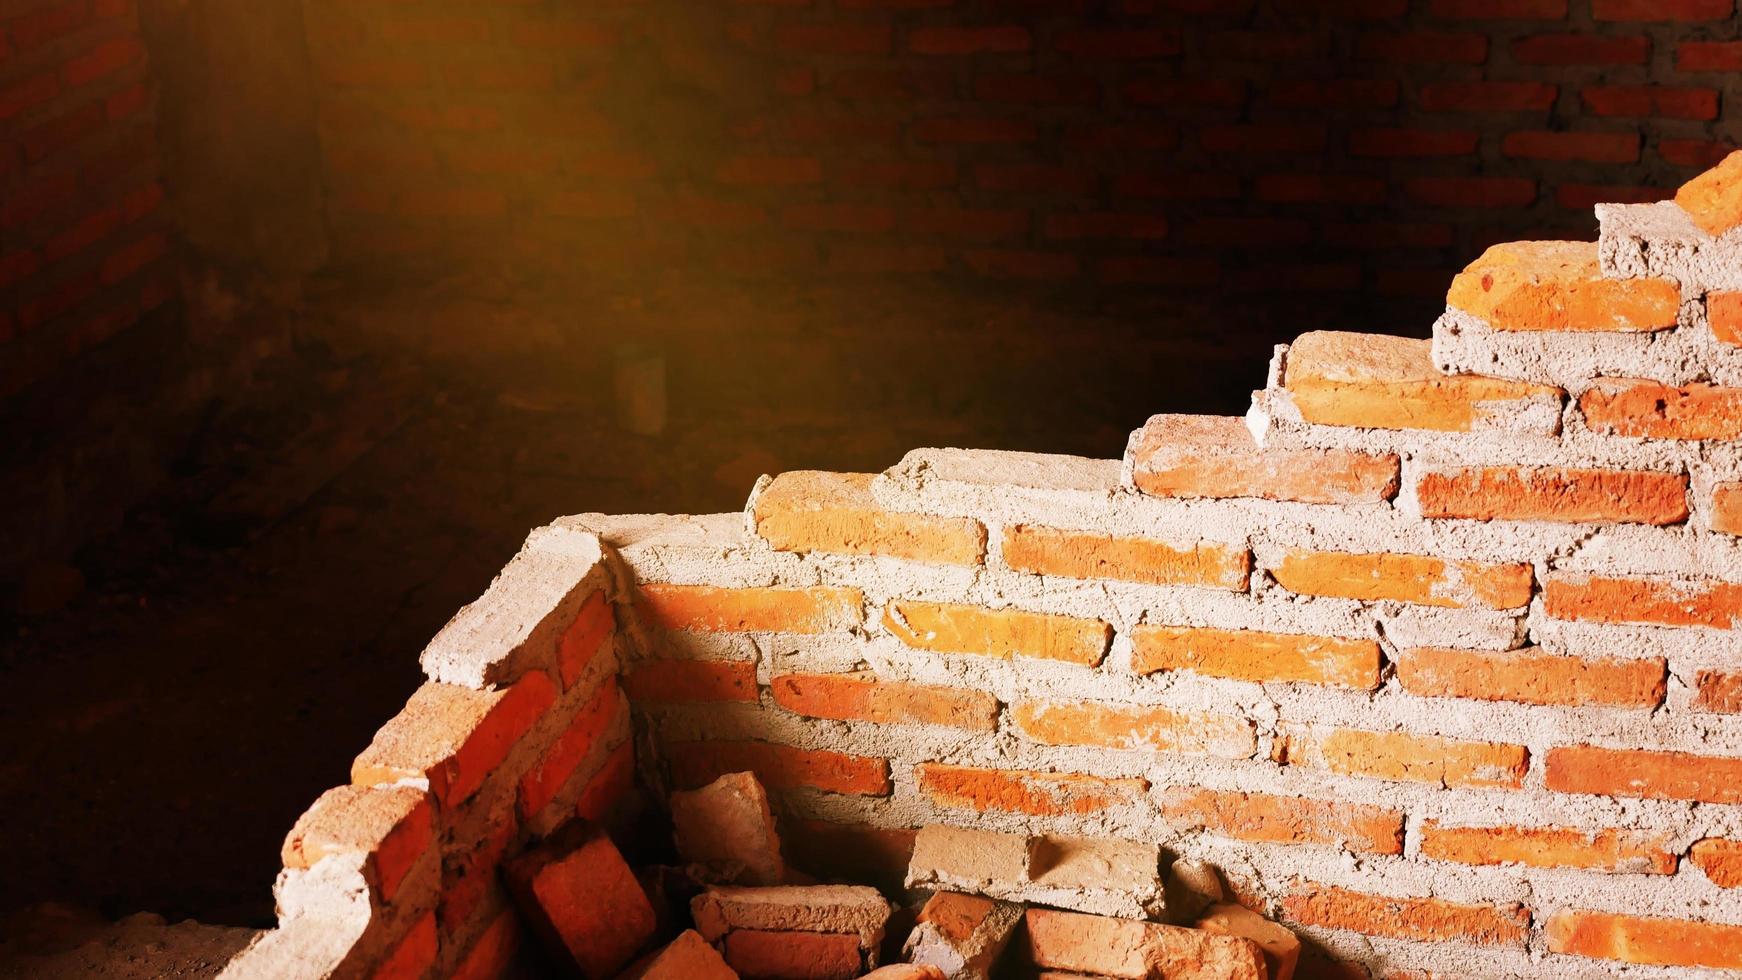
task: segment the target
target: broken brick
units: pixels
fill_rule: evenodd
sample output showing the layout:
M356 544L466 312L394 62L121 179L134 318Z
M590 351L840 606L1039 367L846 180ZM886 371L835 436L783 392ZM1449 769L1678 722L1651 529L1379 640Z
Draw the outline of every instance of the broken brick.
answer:
M567 963L589 980L602 980L621 971L651 938L655 927L655 913L634 874L608 836L594 826L578 820L552 836L545 844L511 861L505 869L511 893L528 924L545 943L550 953Z
M751 772L725 774L699 790L672 792L670 799L677 849L683 860L705 864L735 866L740 869L733 879L747 885L776 885L785 880L786 870L766 791Z

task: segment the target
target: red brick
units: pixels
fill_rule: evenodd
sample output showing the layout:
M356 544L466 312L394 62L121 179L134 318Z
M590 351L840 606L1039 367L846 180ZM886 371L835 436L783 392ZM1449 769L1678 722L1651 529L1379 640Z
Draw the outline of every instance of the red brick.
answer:
M431 911L419 918L385 955L371 975L371 980L416 980L426 975L434 965L438 954L438 939L435 913Z
M1406 649L1397 662L1397 675L1404 690L1416 695L1573 706L1655 707L1662 703L1666 690L1665 665L1662 658L1616 659L1603 660L1551 654L1537 648L1500 652L1429 648Z
M887 796L890 791L889 768L886 760L763 742L714 740L668 744L665 748L675 786L681 789L696 789L728 773L752 771L763 785L772 790L810 789L860 796Z
M86 215L48 240L41 249L44 262L52 264L84 250L112 233L121 226L123 218L119 207L107 207Z
M1230 546L1206 541L1184 546L1143 538L1117 537L1028 525L1012 525L1006 528L1001 552L1007 565L1021 572L1086 579L1112 579L1162 585L1191 585L1244 592L1250 568L1250 554L1243 545Z
M957 181L956 165L952 160L849 160L830 164L829 177L831 182L849 186L894 189L934 189L954 186Z
M1659 155L1667 162L1677 166L1707 168L1718 164L1737 148L1732 143L1724 141L1660 138L1657 146Z
M1313 239L1313 226L1305 221L1279 218L1228 216L1196 219L1183 227L1180 237L1185 244L1215 247L1291 247L1308 245Z
M652 937L656 927L654 911L632 870L607 836L595 827L579 821L537 848L509 862L504 870L517 906L530 928L545 939L546 951L567 961L563 965L590 979L616 976Z
M1085 746L1128 751L1173 752L1238 759L1250 757L1256 745L1252 723L1240 718L1199 713L1182 713L1158 707L1085 701L1026 701L1011 706L1011 720L1019 733L1039 744Z
M644 967L634 966L623 976L629 980L738 980L738 975L715 949L696 930L690 929L685 931L656 955L651 956Z
M1509 20L1561 20L1566 18L1568 10L1567 0L1432 0L1428 10L1432 16L1453 19Z
M1434 898L1410 898L1373 895L1330 886L1313 886L1283 899L1283 906L1289 917L1301 924L1346 930L1369 935L1426 942L1457 942L1478 945L1523 948L1529 934L1530 912L1519 904L1501 906L1465 905Z
M1289 732L1277 743L1275 761L1291 765L1310 765L1343 775L1461 787L1521 788L1528 768L1529 752L1524 746L1393 732L1377 732L1344 728L1310 732Z
M1423 204L1436 207L1501 209L1522 208L1534 202L1538 194L1535 180L1523 177L1423 177L1408 180L1404 187L1409 197Z
M67 2L44 5L7 20L1 25L5 29L2 36L9 37L13 47L22 52L41 46L60 37L67 36L90 22L92 18L92 6L90 0L67 0Z
M816 157L754 156L736 156L723 161L715 170L715 179L728 185L769 187L794 186L819 183L822 179L822 164Z
M1549 919L1544 929L1551 952L1640 964L1742 969L1742 926L1621 915L1594 911L1562 910Z
M912 132L915 139L923 143L984 144L1034 142L1038 137L1037 126L1031 121L1013 118L969 117L926 118L913 123Z
M56 98L60 91L56 76L51 73L44 72L8 82L0 86L0 122L27 110L46 104Z
M992 278L1006 279L1059 280L1075 277L1079 271L1078 257L1072 254L1020 249L976 249L965 254L964 259L977 274Z
M0 289L4 289L17 282L23 281L39 272L42 267L40 256L34 251L22 250L0 255Z
M1453 225L1441 222L1406 222L1366 221L1362 222L1332 222L1323 226L1322 233L1326 243L1342 248L1363 249L1442 249L1452 246L1454 238Z
M1468 155L1475 152L1480 138L1476 132L1455 130L1370 129L1351 131L1348 140L1349 153L1357 157L1419 157Z
M1412 64L1417 63L1483 64L1488 58L1488 39L1484 34L1419 32L1415 33L1364 33L1357 39L1356 52L1360 59Z
M1676 68L1681 71L1742 71L1742 41L1685 41L1678 44L1676 51Z
M1220 265L1213 259L1182 257L1111 256L1102 260L1098 268L1098 277L1103 283L1114 284L1193 285L1201 286L1215 283L1220 278Z
M1556 189L1556 203L1561 207L1573 210L1589 210L1599 203L1649 203L1668 199L1672 193L1661 188L1649 186L1594 184L1572 182L1562 184Z
M890 603L883 616L884 627L910 647L934 652L977 655L1006 659L1020 656L1063 661L1089 667L1099 665L1111 640L1112 627L1104 621L1010 609L993 610L973 605L897 600Z
M1180 128L1172 122L1133 122L1102 124L1078 124L1067 126L1063 142L1069 149L1099 152L1171 150L1179 144Z
M1730 440L1742 437L1742 388L1725 388L1702 384L1694 384L1679 388L1650 382L1598 382L1580 398L1579 405L1591 430L1606 434L1659 439L1692 440Z
M1717 119L1719 107L1719 92L1714 88L1664 86L1658 85L1613 85L1609 86L1587 86L1581 90L1581 96L1587 111L1600 116L1651 117L1701 120Z
M1393 19L1405 15L1409 6L1408 0L1280 0L1278 6L1286 13L1350 19Z
M1615 133L1528 131L1507 134L1502 141L1502 152L1509 157L1558 161L1585 161L1599 163L1630 163L1638 160L1641 136L1637 133Z
M1044 226L1046 237L1053 239L1115 238L1145 240L1158 240L1166 237L1168 226L1166 217L1158 213L1085 212L1067 211L1047 215Z
M1370 690L1379 686L1382 655L1378 643L1372 640L1191 627L1141 625L1133 628L1132 670L1139 674L1183 670L1214 676L1258 682L1292 682L1327 684Z
M124 281L168 254L170 246L168 236L155 232L122 247L109 255L104 261L100 271L101 281L108 286Z
M1680 474L1622 471L1561 469L1550 467L1486 467L1421 473L1415 488L1423 516L1430 519L1517 520L1581 523L1637 523L1667 525L1682 523L1688 516L1686 475Z
M890 246L832 243L829 247L830 268L849 274L914 274L943 271L949 264L949 254L942 248L931 246Z
M144 83L130 86L109 96L105 101L105 116L112 122L128 119L141 111L150 103L150 91Z
M1163 805L1163 817L1174 828L1203 831L1248 842L1288 844L1321 844L1367 853L1397 855L1403 852L1404 819L1402 811L1376 805L1275 795L1183 787L1171 788Z
M1258 176L1254 186L1258 200L1283 203L1324 203L1362 205L1384 204L1387 194L1387 184L1381 179L1355 175L1315 174L1271 174Z
M365 873L382 902L392 902L407 874L432 846L435 838L434 812L424 791L408 787L369 788L346 786L328 790L300 817L280 848L284 868L306 870L332 854L365 854Z
M1383 109L1396 105L1398 100L1398 84L1393 80L1369 79L1342 79L1338 80L1314 80L1280 81L1271 84L1266 91L1269 101L1278 108L1313 109Z
M1161 415L1152 417L1134 438L1130 448L1135 486L1147 494L1171 497L1237 498L1241 497L1333 504L1377 503L1391 498L1397 490L1399 463L1395 456L1379 456L1335 450L1261 450L1241 418L1228 416Z
M1628 21L1693 22L1723 20L1730 18L1735 9L1735 0L1593 0L1592 7L1593 18L1598 21Z
M1092 76L1084 75L1017 73L979 75L974 82L974 97L980 101L1032 105L1093 105L1101 101L1101 83Z
M1706 838L1693 844L1689 852L1689 859L1697 867L1715 884L1724 888L1742 888L1742 841L1717 838Z
M593 21L560 16L553 18L542 18L512 25L508 33L510 43L527 48L564 52L592 51L613 46L619 41L619 30L614 26ZM476 35L463 35L453 40L465 43L488 32L481 32Z
M994 731L1000 702L991 694L980 690L906 683L884 679L869 671L849 674L786 674L775 677L770 687L774 701L786 709L808 717L845 721L865 721L882 724L929 724L983 732Z
M79 142L102 127L106 117L102 102L91 102L61 114L27 130L18 139L18 145L22 147L23 158L26 164L38 163L59 151Z
M857 589L825 587L802 589L766 588L733 589L699 586L646 584L638 592L638 605L653 624L666 628L718 632L783 632L812 634L850 629L862 623L862 595Z
M1533 568L1525 564L1497 564L1443 559L1435 556L1384 553L1358 554L1288 549L1270 571L1279 584L1297 594L1351 598L1369 602L1389 600L1456 608L1475 606L1497 609L1511 609L1526 606L1532 597Z
M902 215L902 226L908 231L926 235L983 239L1013 238L1025 235L1030 225L1030 215L1026 211L1010 209L989 209L941 206L922 209L910 209ZM983 549L984 530L980 534ZM971 564L980 559L977 553Z
M1027 163L995 164L990 163L977 166L973 174L976 186L986 191L1073 196L1087 195L1092 191L1096 179L1094 174L1089 171L1072 167ZM1024 213L1023 230L1027 227L1026 213Z
M614 608L601 590L592 594L583 604L575 620L565 631L558 643L558 671L565 689L574 684L615 629Z
M1615 749L1586 745L1551 749L1546 756L1546 785L1551 791L1647 799L1671 799L1727 804L1742 803L1742 760L1679 752Z
M635 778L635 754L633 741L625 741L612 752L582 790L576 802L575 812L580 818L597 822L603 820L614 811L622 800L633 793Z
M1511 47L1513 58L1521 65L1565 66L1576 65L1644 65L1650 55L1651 39L1642 35L1605 36L1573 34L1542 34L1515 40Z
M926 762L917 767L916 776L919 789L934 805L982 812L995 811L1045 817L1064 816L1088 816L1119 808L1145 806L1150 782L1140 778L1106 778L1078 773L1040 772L975 768Z
M1491 112L1536 112L1552 108L1558 96L1558 86L1541 82L1472 81L1431 83L1421 87L1418 97L1422 108L1432 111Z
M1742 714L1742 673L1728 673L1712 670L1702 670L1696 675L1694 708L1701 711L1730 714Z
M529 820L547 808L609 730L622 704L616 678L612 677L601 683L596 693L577 709L574 717L534 766L522 778L518 788L521 819Z
M812 980L851 980L864 972L858 937L853 934L810 932L780 932L740 929L726 934L724 953L727 963L742 976Z
M1236 125L1204 127L1199 134L1199 145L1208 152L1221 153L1315 154L1323 151L1326 141L1326 131L1321 125L1240 124Z
M757 533L776 551L845 553L886 556L921 562L976 565L983 559L987 531L978 521L890 511L877 504L870 489L876 474L845 474L814 471L788 472L773 480L755 499L753 516Z
M940 55L961 55L991 53L1019 53L1028 51L1032 45L1032 39L1027 28L1015 25L956 27L952 26L918 27L908 34L907 42L909 50L919 54Z
M555 687L547 674L530 673L507 689L484 691L430 682L415 691L402 711L379 730L368 748L352 762L352 783L361 786L387 785L403 779L427 779L431 794L447 808L470 798L503 763L519 740L538 720L555 699Z
M1483 826L1447 826L1436 820L1428 820L1421 826L1421 854L1430 858L1472 865L1520 864L1533 867L1582 869L1616 873L1669 875L1675 873L1677 857L1667 849L1667 838L1637 831L1608 829L1596 831L1551 827Z
M1328 35L1316 32L1243 31L1221 31L1207 34L1200 43L1206 56L1215 61L1318 61L1328 55Z
M866 24L816 24L790 23L776 26L772 34L774 43L780 48L800 54L856 56L885 55L893 50L892 30L886 25Z
M946 71L872 68L840 70L829 77L828 88L842 98L860 100L889 100L900 101L921 98L948 98L956 92L954 75Z
M1119 86L1123 99L1131 105L1175 108L1212 109L1237 109L1245 105L1246 97L1246 82L1236 79L1185 79L1173 77L1140 77L1127 80Z
M1182 48L1178 30L1109 28L1067 30L1058 34L1054 40L1054 50L1069 56L1089 58L1099 61L1114 59L1148 59L1177 55Z
M798 230L855 233L873 233L891 230L895 224L895 212L890 208L880 205L829 202L788 206L782 213L782 222L786 227Z

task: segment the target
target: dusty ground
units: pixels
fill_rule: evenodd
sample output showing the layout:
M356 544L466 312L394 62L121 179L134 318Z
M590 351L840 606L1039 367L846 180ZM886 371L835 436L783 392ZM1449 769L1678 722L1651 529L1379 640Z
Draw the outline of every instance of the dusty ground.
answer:
M346 779L349 761L419 681L416 652L458 607L479 593L532 527L564 513L737 510L757 474L797 468L881 470L912 446L962 445L1118 455L1126 434L1154 410L1237 411L1261 381L1268 343L1308 327L1297 320L1235 342L1212 310L1064 316L996 297L844 294L766 286L750 292L700 294L680 288L580 301L559 291L366 294L334 288L310 304L295 351L216 411L180 462L178 481L134 514L125 530L85 552L56 610L7 622L0 666L8 708L0 717L0 840L8 841L8 873L0 878L0 919L29 904L56 899L115 918L139 911L232 925L269 926L279 843L296 815L324 789ZM660 436L632 436L615 422L610 365L625 338L664 353L671 422Z

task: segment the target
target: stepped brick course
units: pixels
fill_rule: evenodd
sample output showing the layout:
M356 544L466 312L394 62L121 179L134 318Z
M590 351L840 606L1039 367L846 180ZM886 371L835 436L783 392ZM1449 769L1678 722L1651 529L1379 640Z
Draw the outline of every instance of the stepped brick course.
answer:
M318 805L286 850L282 925L248 955L268 959L315 925L335 961L381 963L435 907L438 966L475 956L504 903L486 869L523 851L556 812L609 813L632 768L656 789L688 789L749 769L768 789L790 863L810 873L898 884L916 843L946 831L1009 841L1095 839L1114 849L1137 845L1222 868L1240 902L1299 931L1308 948L1300 966L1395 978L1451 975L1663 978L1742 966L1742 640L1742 553L1736 545L1742 465L1728 351L1705 318L1709 292L1742 288L1742 249L1664 204L1602 206L1599 244L1491 250L1465 273L1430 341L1351 333L1311 333L1278 351L1245 419L1156 416L1131 437L1124 460L950 449L919 449L881 474L790 474L758 485L743 515L567 517L537 531L492 591L454 620L424 658L433 678L358 762L360 787L429 801L432 817L422 858L383 817L351 837L329 833ZM1053 911L1030 911L1024 941L1044 969L1139 977L1158 965L1220 957L1227 975L1258 975L1263 956L1249 942ZM1030 855L1023 846L975 852L988 880L1023 881ZM729 960L791 954L746 925ZM820 33L802 41L859 50L899 42L883 35ZM1518 51L1576 62L1615 54L1542 41ZM356 880L367 905L338 915L318 897ZM1015 36L938 35L928 46L1006 44ZM500 616L515 589L537 597ZM1618 3L1615 18L1653 13Z

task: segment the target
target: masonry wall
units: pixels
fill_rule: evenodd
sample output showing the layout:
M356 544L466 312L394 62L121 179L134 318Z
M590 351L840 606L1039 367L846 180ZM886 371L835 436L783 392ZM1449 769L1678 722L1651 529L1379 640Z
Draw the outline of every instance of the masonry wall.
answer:
M725 4L624 0L600 4L450 2L438 6L305 0L309 42L316 64L333 245L341 265L584 265L590 276L645 275L649 263L689 269L692 276L780 273L1124 288L1225 288L1235 293L1309 292L1357 311L1430 311L1447 278L1487 243L1520 237L1590 237L1593 202L1649 200L1721 156L1737 134L1729 98L1742 58L1732 0L1284 0L1204 3L1187 0L746 0Z

